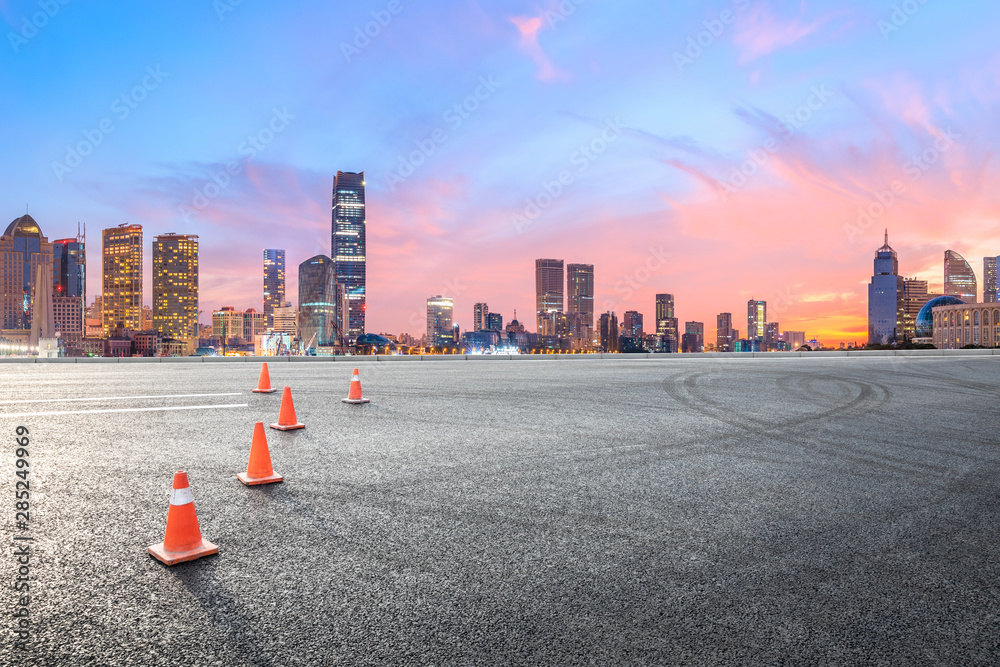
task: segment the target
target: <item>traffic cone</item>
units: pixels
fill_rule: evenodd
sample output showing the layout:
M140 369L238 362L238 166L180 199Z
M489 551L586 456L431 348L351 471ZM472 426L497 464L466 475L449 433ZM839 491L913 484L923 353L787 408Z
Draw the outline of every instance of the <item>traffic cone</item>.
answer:
M169 566L178 563L192 560L205 556L218 553L218 547L201 537L192 494L186 472L181 471L174 474L164 542L147 547L148 552L158 560Z
M278 423L273 423L269 426L274 429L285 431L304 428L304 424L298 423L291 394L290 387L286 386L284 390L280 408Z
M370 400L363 397L358 368L354 368L352 380L350 385L349 394L347 398L342 399L343 402L351 404L360 404L370 402Z
M275 393L277 390L271 387L267 363L263 362L261 372L259 378L258 387L251 392L255 393Z
M255 424L247 472L237 474L238 479L247 486L282 482L283 478L273 470L263 423L259 421Z

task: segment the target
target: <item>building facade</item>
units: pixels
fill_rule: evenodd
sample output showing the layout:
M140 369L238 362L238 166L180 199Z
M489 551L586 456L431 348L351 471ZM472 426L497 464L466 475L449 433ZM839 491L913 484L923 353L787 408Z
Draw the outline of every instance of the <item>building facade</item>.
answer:
M499 332L504 331L502 314L490 312L486 317L486 324L485 326L486 330Z
M767 312L767 306L766 301L756 300L752 299L748 301L747 330L747 340L763 342L766 334Z
M933 344L939 349L960 349L967 346L979 346L989 348L1000 347L1000 307L996 303L990 304L966 304L944 305L932 308L933 330Z
M600 345L604 352L614 353L619 351L619 333L618 320L615 313L612 311L601 315L599 323Z
M705 347L704 336L705 326L703 322L685 322L684 335L694 337L689 339L689 348L694 344L694 349L687 349L686 352L703 352Z
M984 260L984 276L983 299L983 303L995 303L1000 302L997 295L1000 295L1000 283L998 283L997 264L999 257L986 257Z
M643 324L643 315L637 311L631 310L623 313L623 334L629 338L640 339L644 337Z
M167 338L182 342L188 354L192 354L197 346L199 301L199 244L197 235L181 235L172 233L155 237L153 245L153 295L153 329Z
M10 337L15 332L22 332L18 336L26 336L31 327L36 280L39 266L51 266L53 254L53 247L32 217L26 214L12 221L0 239L0 269L2 277L1 289L4 335Z
M477 332L486 330L489 313L488 304L486 303L476 303L474 306L474 326L473 331Z
M428 299L426 304L427 312L427 337L428 345L432 347L449 346L457 342L454 337L455 331L453 320L453 299L438 295Z
M736 339L736 334L732 326L732 313L720 313L717 317L717 328L716 351L721 352L733 352L733 344Z
M273 315L274 309L280 307L285 303L286 295L286 253L284 249L264 249L263 254L263 311L269 327L274 327L274 319Z
M337 274L334 261L330 258L323 255L317 255L301 263L298 269L298 327L300 339L306 349L337 345L340 339L339 317L344 289L337 280Z
M970 264L958 252L947 250L944 257L944 294L948 296L955 296L967 304L976 303L978 299L978 289L976 276Z
M142 226L127 223L103 231L103 263L102 267L103 297L103 311L102 324L104 335L109 338L119 326L132 331L143 330L142 321L142 269L143 265Z
M873 276L869 285L868 306L869 344L880 345L888 345L902 339L902 334L904 279L899 275L897 254L889 244L887 231L884 245L876 251Z
M335 264L336 282L341 285L349 303L348 330L343 334L352 341L365 332L366 290L366 188L364 172L356 173L338 171L334 179L332 211L333 224L331 256Z
M592 333L594 329L594 301L595 297L594 264L577 264L567 264L566 287L567 300L566 311L573 316L568 318L568 327L570 335L580 340L590 342L593 337Z
M541 335L558 336L556 329L559 323L560 317L564 312L564 260L546 259L537 259L535 263L537 332Z

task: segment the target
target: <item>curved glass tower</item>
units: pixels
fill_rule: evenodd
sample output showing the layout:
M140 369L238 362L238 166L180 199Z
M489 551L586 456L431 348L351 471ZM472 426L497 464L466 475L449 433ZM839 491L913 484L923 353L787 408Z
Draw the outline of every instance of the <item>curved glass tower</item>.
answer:
M968 304L977 303L978 289L976 276L970 264L957 252L948 249L945 253L944 264L944 275L945 295L954 296Z
M53 252L52 245L42 233L38 224L31 216L27 214L12 221L8 226L0 239L0 275L3 315L3 329L27 331L31 328L32 318L32 309L38 265L51 265Z

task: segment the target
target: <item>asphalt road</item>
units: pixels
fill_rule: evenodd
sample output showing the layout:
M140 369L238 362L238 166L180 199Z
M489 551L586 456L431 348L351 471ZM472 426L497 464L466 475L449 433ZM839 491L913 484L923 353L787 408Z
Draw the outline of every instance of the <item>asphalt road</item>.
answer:
M1 472L0 663L49 665L724 664L998 664L1000 654L1000 357L683 360L665 362L594 360L515 362L368 363L360 365L367 406L344 405L352 365L340 363L271 364L272 382L291 386L302 431L267 433L274 465L284 484L246 488L234 476L246 467L254 421L277 419L280 395L254 395L258 364L0 365L0 425L6 445ZM219 555L167 568L147 555L146 546L163 540L172 473L188 471L203 535L219 546ZM30 644L15 644L15 536L30 536ZM14 431L19 423L30 428L30 528L16 529ZM191 409L96 413L92 411L186 406Z

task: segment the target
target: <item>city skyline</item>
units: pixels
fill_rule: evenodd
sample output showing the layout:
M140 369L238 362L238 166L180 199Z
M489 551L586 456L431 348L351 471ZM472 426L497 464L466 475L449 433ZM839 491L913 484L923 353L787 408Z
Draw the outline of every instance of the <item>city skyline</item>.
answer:
M595 264L595 312L638 310L650 318L654 293L673 292L682 318L708 322L755 296L779 311L781 324L833 343L866 340L869 256L887 225L911 276L930 281L930 292L940 293L940 257L949 248L965 256L978 274L1000 245L996 150L997 60L989 27L1000 15L996 5L974 1L957 8L926 4L899 25L892 22L894 2L844 3L834 8L762 1L695 7L569 3L572 13L519 1L455 8L450 13L408 4L365 37L375 7L333 8L310 2L277 19L264 8L242 3L226 12L184 1L144 11L66 6L25 43L8 44L5 86L11 109L34 107L38 114L3 124L5 147L19 158L1 166L10 218L28 205L50 239L70 236L79 221L99 230L129 222L154 233L200 235L203 309L260 307L260 249L286 248L290 294L298 264L329 249L330 179L340 169L367 173L367 331L416 332L426 294L451 296L461 328L471 328L471 304L484 300L500 313L530 313L534 287L522 268L538 256L578 259ZM37 6L9 0L0 11L15 36ZM79 47L86 34L116 35L115 56ZM264 25L275 38L264 44L247 44L241 36ZM101 279L90 249L90 296ZM200 104L191 122L177 122L195 98ZM641 26L621 17L643 12ZM441 34L459 35L442 49ZM730 22L713 24L728 7ZM184 51L172 34L186 34Z

